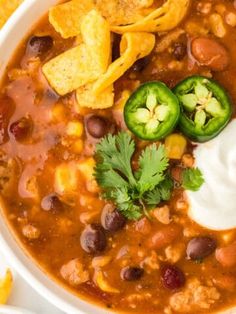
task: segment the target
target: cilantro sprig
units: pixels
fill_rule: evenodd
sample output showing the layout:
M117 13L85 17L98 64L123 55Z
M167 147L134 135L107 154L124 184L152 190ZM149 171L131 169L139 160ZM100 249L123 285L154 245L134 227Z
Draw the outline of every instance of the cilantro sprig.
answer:
M112 201L123 214L127 218L133 220L137 220L144 214L148 216L148 210L156 207L160 202L169 200L174 186L173 181L168 174L169 160L166 155L165 149L163 145L159 145L153 144L145 148L141 153L138 160L139 167L137 171L132 170L132 160L135 150L135 143L129 133L121 132L116 135L108 135L97 144L96 149L96 163L94 175L103 192L101 196L105 199ZM197 168L189 168L183 170L182 177L182 187L189 190L196 191L200 188L204 181L201 171Z
M198 191L204 182L205 182L202 174L199 168L188 168L184 170L182 174L182 187L187 190L196 191Z
M166 171L169 165L169 161L166 154L163 144L158 147L154 144L147 147L140 155L139 160L139 169L133 172L131 165L132 158L135 151L135 142L128 133L121 132L116 135L109 134L96 146L96 153L97 163L95 169L95 177L98 183L103 190L102 198L113 201L118 207L121 212L129 219L139 219L143 214L147 214L147 210L156 206L161 202L170 198L173 186L171 180L168 179Z

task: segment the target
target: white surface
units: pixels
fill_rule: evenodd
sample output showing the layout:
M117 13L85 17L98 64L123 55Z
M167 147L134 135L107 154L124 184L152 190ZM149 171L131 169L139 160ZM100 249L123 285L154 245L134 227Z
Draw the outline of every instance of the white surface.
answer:
M36 292L13 270L14 282L13 289L8 304L24 308L28 310L32 311L36 314L64 314L63 312L57 309L57 308L50 304ZM0 276L4 276L7 268L11 268L9 264L0 250ZM0 305L0 314L7 313L5 309L3 310ZM9 308L9 314L13 314L13 310ZM21 310L19 313L25 314Z
M194 153L196 160L196 166L202 171L205 182L199 191L195 192L187 191L190 203L190 209L189 213L191 218L201 225L210 229L219 230L224 230L234 228L236 227L236 146L235 142L236 128L236 120L233 120L215 139L203 144L199 144Z

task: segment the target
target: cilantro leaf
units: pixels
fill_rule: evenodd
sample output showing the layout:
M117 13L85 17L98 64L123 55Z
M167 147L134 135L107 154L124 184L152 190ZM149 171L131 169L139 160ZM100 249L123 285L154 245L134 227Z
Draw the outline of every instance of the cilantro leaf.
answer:
M202 174L199 168L188 168L184 170L182 174L182 187L187 190L196 191L198 191L204 182L204 179Z
M126 218L137 220L144 214L148 215L146 207L155 206L161 201L169 199L171 193L172 187L167 177L166 172L168 165L168 159L166 156L164 146L160 146L152 145L146 148L141 154L139 160L139 170L134 173L132 169L132 159L135 149L135 142L128 133L121 132L116 135L109 135L102 139L100 143L96 147L96 163L94 175L103 192L101 196L105 199L113 202Z
M158 204L159 204L161 200L161 196L159 188L158 187L152 190L153 191L148 192L145 198L146 200L146 204L152 207L154 206L154 207Z
M164 181L162 181L159 187L160 195L161 193L161 198L163 201L167 201L171 198L171 194L174 186L173 181L170 177L166 177Z
M141 195L142 194L150 190L154 189L154 187L164 180L165 176L164 172L168 166L168 159L166 156L165 149L163 145L161 145L157 148L155 144L147 147L141 154L139 160L140 169L136 173L136 177L138 180L138 189Z
M162 201L167 201L170 199L172 190L173 190L173 183L172 179L167 177L164 181L163 181L151 191L147 192L145 196L145 203L151 206L156 206Z
M110 133L107 137L103 138L101 142L97 144L96 151L97 156L103 160L103 165L109 165L109 167L119 172L128 180L131 185L135 185L136 183L133 174L131 166L131 159L135 149L135 144L130 135L124 132L120 132L117 136L112 136Z

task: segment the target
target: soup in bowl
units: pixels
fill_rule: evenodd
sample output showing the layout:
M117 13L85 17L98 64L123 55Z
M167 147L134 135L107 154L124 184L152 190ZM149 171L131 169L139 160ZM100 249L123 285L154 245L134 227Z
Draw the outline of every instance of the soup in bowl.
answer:
M27 0L8 22L1 33L0 50L1 67L0 122L0 184L2 215L1 226L1 241L5 251L13 260L17 268L37 290L68 313L105 313L114 311L121 313L142 313L147 310L151 313L218 313L232 309L236 303L236 276L234 269L236 264L235 178L234 174L235 162L234 134L236 130L234 115L235 90L234 83L236 59L233 42L236 37L236 11L232 2L226 1L138 1L73 1L60 2L52 1L45 3Z

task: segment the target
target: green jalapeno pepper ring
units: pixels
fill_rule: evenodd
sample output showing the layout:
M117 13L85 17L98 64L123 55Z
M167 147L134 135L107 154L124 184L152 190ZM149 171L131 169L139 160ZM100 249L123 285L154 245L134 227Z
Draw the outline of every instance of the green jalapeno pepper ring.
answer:
M181 108L179 123L180 130L193 141L201 142L205 142L213 138L221 132L230 120L232 113L232 106L231 101L224 88L213 80L202 76L191 76L179 83L173 90L179 101Z
M170 134L175 127L179 119L180 109L178 99L164 83L155 81L142 84L129 98L125 105L124 112L124 116L127 127L139 138L145 140L159 140L165 138L169 134Z

